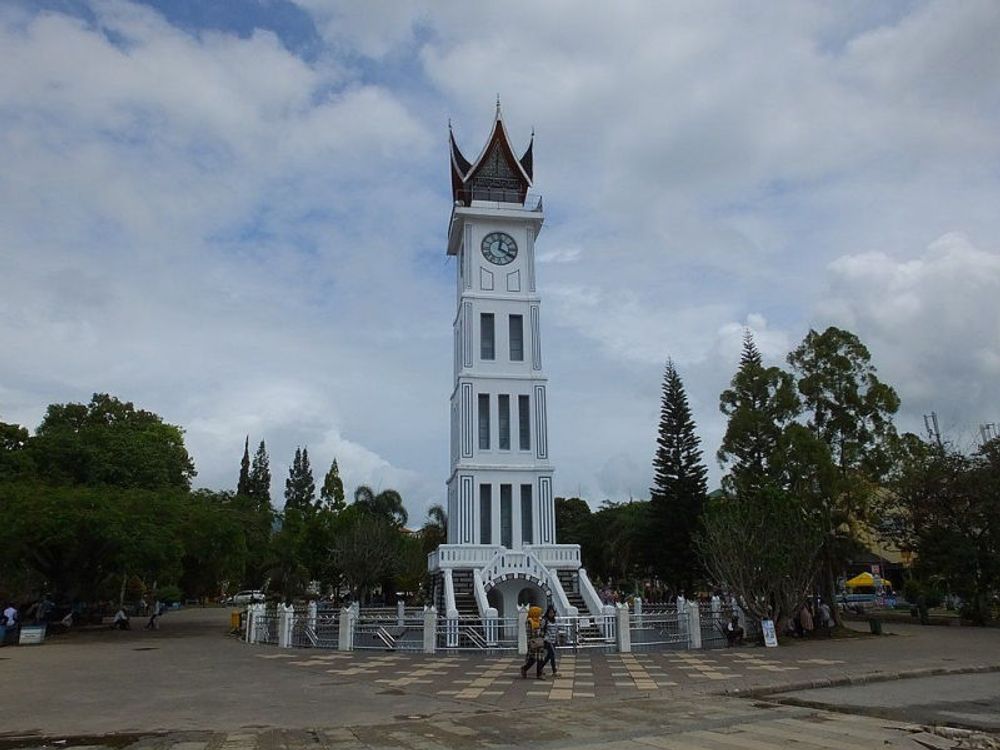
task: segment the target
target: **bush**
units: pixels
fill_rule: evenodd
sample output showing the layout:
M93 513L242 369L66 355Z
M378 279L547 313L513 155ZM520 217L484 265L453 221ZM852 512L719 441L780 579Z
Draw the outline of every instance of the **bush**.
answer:
M157 599L167 604L177 603L182 601L183 593L180 588L174 585L165 585L158 588L157 593Z
M903 594L908 603L917 604L919 597L923 596L925 603L928 608L940 607L944 600L944 594L937 585L920 578L910 577L904 583Z

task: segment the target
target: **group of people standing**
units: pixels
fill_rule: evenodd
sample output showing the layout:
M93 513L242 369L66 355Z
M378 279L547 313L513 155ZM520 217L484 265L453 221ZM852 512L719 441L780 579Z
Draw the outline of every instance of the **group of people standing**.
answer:
M557 675L555 648L558 637L557 615L554 606L549 605L543 615L541 607L533 606L529 608L527 619L528 652L526 662L520 669L522 678L526 678L529 669L534 665L536 669L536 679L544 680L543 672L546 665L550 664L553 678Z

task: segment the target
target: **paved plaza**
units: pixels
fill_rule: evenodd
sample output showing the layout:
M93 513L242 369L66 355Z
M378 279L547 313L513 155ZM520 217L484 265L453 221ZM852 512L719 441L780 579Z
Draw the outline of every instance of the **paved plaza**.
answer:
M0 695L0 750L63 742L58 748L128 748L159 750L292 750L296 748L471 748L529 746L550 748L651 747L708 750L773 747L834 748L916 747L909 724L916 718L902 708L893 714L894 687L921 681L892 679L905 674L976 671L983 680L1000 667L1000 631L892 625L893 636L796 643L776 649L759 648L634 653L560 652L560 676L539 681L519 677L520 657L308 650L280 650L272 646L250 646L226 634L228 610L194 609L165 615L160 631L96 631L55 639L40 647L0 648L0 670L7 688ZM887 706L878 716L843 712L853 699L833 693L830 712L822 707L824 691L812 688L870 681ZM781 704L805 696L815 699L812 705ZM976 693L950 687L967 704Z

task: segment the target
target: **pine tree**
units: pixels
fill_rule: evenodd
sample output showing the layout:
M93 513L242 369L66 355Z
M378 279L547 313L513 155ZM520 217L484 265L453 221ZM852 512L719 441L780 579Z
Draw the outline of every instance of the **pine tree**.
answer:
M335 458L332 462L331 466L326 475L320 493L321 499L327 509L337 513L343 510L346 506L344 488L339 472L338 462Z
M271 480L271 475L269 467L269 459L264 440L261 441L253 459L248 480L248 496L255 499L257 507L262 510L270 510L271 502L270 492Z
M245 442L245 450L242 458L236 494L242 496L249 495L250 469L249 440L249 436L247 436Z
M703 463L701 448L682 381L672 361L668 360L664 374L657 448L654 458L654 485L651 489L650 522L652 561L657 572L675 591L691 591L695 582L703 576L693 537L699 526L707 494L707 470Z
M773 478L771 460L777 451L786 427L794 420L800 411L800 403L792 376L776 367L766 367L749 331L746 331L740 365L731 382L731 387L720 395L720 409L729 419L726 432L717 455L721 464L730 466L730 473L724 480L724 486L732 492L745 492L757 490Z
M309 461L307 449L297 449L285 485L285 510L296 509L303 512L309 512L314 510L315 496L315 485Z

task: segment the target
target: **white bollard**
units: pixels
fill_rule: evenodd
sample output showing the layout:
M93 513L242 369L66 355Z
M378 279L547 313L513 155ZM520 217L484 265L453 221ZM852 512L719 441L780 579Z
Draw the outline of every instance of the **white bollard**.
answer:
M702 643L700 617L700 609L697 602L690 602L687 608L688 618L688 630L689 634L688 645L688 649L702 649Z
M519 606L518 609L517 619L518 637L517 641L518 645L518 655L526 655L528 651L527 622L528 606Z
M294 609L292 605L289 604L285 605L278 605L277 609L278 615L278 646L282 648L291 648L292 644L292 633L294 622Z
M424 607L423 622L423 652L427 654L435 654L436 646L437 611L435 607Z
M496 608L490 607L486 611L484 620L486 640L488 646L497 646L498 612Z
M618 649L619 653L631 653L632 649L631 641L630 620L630 613L627 605L619 605L616 612L618 644Z
M643 621L643 601L641 597L635 597L634 602L634 606L635 620L638 625L641 625Z
M602 621L604 636L605 643L614 643L616 640L616 611L614 605L604 605L602 611Z
M397 625L401 628L405 626L405 605L402 599L398 599L397 602Z
M459 614L457 610L452 610L447 612L446 625L446 646L450 648L457 648L459 644Z
M354 611L352 607L346 607L341 610L339 619L338 650L343 651L353 651L354 618Z

